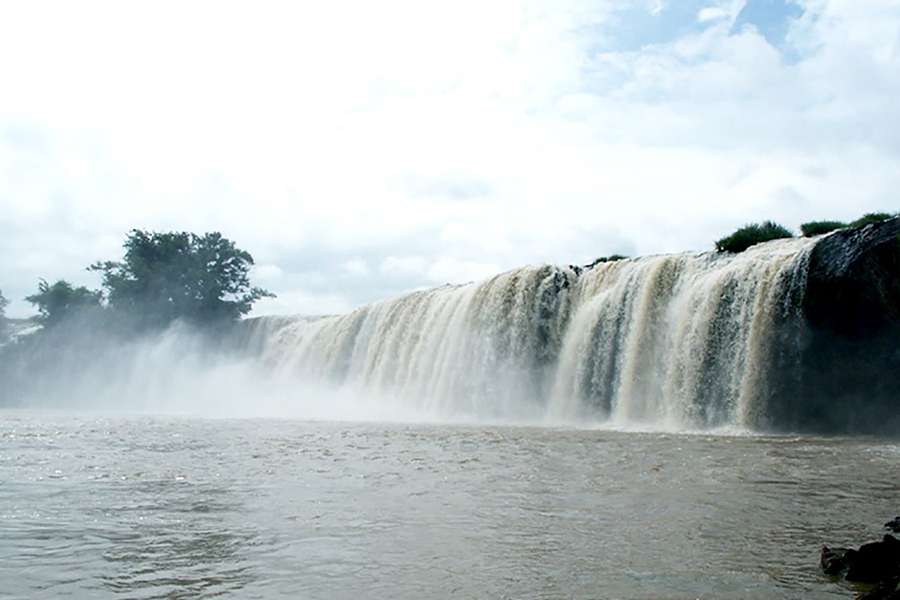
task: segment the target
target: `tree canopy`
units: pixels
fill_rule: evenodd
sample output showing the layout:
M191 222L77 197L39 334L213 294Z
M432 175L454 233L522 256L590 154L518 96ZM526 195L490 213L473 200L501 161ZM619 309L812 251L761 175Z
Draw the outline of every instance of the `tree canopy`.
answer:
M82 286L76 288L66 281L60 280L51 285L47 281L42 279L38 286L38 292L25 298L39 310L39 316L35 319L46 327L52 326L85 311L99 309L101 308L102 296L101 292L92 290Z
M109 309L118 315L126 315L135 319L141 327L163 327L178 319L203 324L236 320L250 311L254 302L274 294L250 284L249 273L254 263L253 257L217 232L202 235L186 232L149 232L135 229L129 233L124 244L125 254L122 260L95 263L89 269L100 273Z

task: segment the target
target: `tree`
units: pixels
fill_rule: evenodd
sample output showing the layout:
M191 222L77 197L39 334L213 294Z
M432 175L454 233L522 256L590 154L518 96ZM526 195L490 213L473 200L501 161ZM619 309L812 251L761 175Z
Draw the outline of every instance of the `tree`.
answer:
M717 241L715 245L718 252L724 252L739 253L756 244L776 239L793 237L793 233L785 227L772 221L766 221L762 223L746 225L728 236Z
M36 306L39 312L37 319L46 329L79 314L83 314L90 310L100 309L102 305L102 292L91 290L83 286L75 287L65 280L60 280L51 285L45 280L41 279L38 286L38 293L27 297L26 300Z
M88 269L102 273L102 285L106 292L109 307L117 314L132 318L141 327L165 327L178 318L202 325L236 320L250 311L254 302L262 298L274 296L270 292L250 285L249 272L254 263L251 255L217 232L198 235L186 232L149 232L135 229L129 233L124 244L125 254L123 260L96 263Z

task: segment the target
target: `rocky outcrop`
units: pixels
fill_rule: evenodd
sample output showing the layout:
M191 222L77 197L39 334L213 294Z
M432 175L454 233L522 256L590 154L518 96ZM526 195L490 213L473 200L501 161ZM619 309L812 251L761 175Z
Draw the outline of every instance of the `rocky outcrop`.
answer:
M819 331L827 332L852 340L866 339L881 332L884 327L896 327L900 321L900 216L859 228L841 230L827 236L817 243L810 257L803 309L810 326Z
M857 600L900 600L900 540L887 533L881 541L864 544L857 549L847 548L833 548L823 545L820 556L820 567L826 574L844 579L850 582L875 585L856 596ZM885 524L885 528L891 529L900 522L900 517Z
M784 385L775 391L771 406L777 415L775 422L783 429L827 432L900 434L900 270L900 216L879 223L837 231L822 238L810 253L806 283L800 308L802 324L798 329L800 358L798 372L785 377Z
M875 583L895 576L900 576L900 541L888 533L881 541L864 544L857 550L846 548L830 548L824 545L822 549L820 563L825 574L841 576L850 581L869 583Z

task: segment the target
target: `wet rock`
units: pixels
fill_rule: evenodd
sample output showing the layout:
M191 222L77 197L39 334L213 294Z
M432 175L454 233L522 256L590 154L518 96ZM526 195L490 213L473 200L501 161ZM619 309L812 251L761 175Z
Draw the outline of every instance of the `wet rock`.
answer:
M849 581L868 583L877 583L900 577L900 540L887 533L881 541L864 544L857 550L846 548L831 548L823 546L820 558L820 566L827 575L840 576Z
M883 581L867 592L856 595L856 600L900 600L900 575Z
M821 551L820 560L820 565L822 569L826 574L836 576L844 576L849 569L851 561L855 558L857 551L849 548L830 548L827 546L823 546Z
M849 567L845 576L848 581L871 582L878 582L896 576L900 576L900 540L886 533L882 541L862 545L849 561Z
M822 238L811 251L801 307L803 323L800 366L779 392L779 399L772 404L776 422L785 424L788 428L814 430L822 432L900 434L900 414L895 400L900 396L900 356L897 340L900 336L900 217L861 227L838 231Z
M884 524L885 528L894 533L900 533L900 516L899 516Z

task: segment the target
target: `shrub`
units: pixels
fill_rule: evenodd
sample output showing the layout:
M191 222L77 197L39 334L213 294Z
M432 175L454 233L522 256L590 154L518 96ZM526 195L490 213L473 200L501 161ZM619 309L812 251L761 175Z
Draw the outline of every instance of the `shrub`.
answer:
M896 216L888 213L869 213L849 224L852 227L862 227L869 224L881 222Z
M629 257L622 255L616 254L598 258L585 267L589 269L597 265L602 263L613 262L627 259Z
M715 245L718 252L724 252L739 253L756 244L776 239L793 237L793 233L783 226L772 221L766 221L758 224L750 224L742 227L730 235L717 241Z
M847 227L847 224L839 221L829 221L814 221L802 224L800 228L803 236L808 237L820 235L839 229Z

